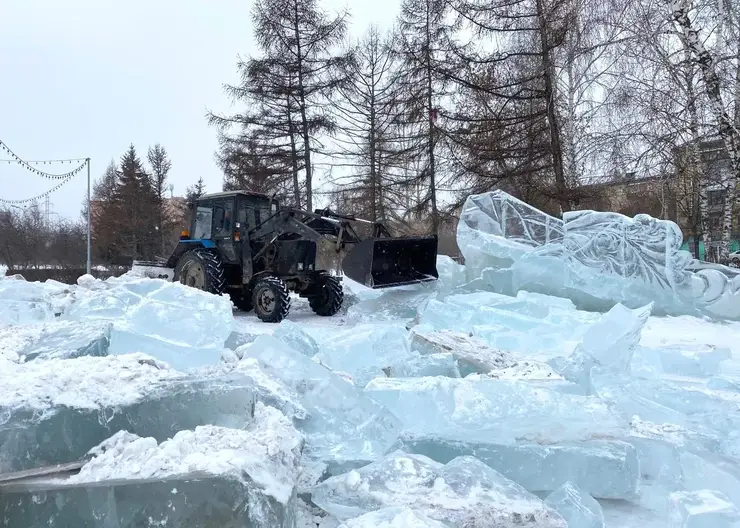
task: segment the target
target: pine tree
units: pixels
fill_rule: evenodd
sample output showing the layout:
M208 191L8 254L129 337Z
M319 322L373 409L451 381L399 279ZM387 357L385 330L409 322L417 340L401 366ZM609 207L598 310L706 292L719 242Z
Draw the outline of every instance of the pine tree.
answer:
M206 186L201 175L196 183L196 184L188 186L186 190L186 203L196 203L197 199L204 195L206 190Z
M154 256L157 245L157 236L154 228L157 214L157 198L149 174L146 173L133 145L132 144L121 159L116 190L114 194L113 208L117 216L118 229L117 244L118 254L125 257L150 259Z
M263 165L269 169L277 181L275 187L285 186L286 180L292 184L294 205L313 209L314 154L320 151L318 136L334 132L335 125L327 111L331 94L344 80L340 73L349 57L335 52L334 48L343 41L346 31L346 13L331 18L319 8L317 0L257 0L253 10L253 24L255 37L263 55L239 64L242 80L242 85L226 87L233 99L247 102L249 110L243 114L230 117L211 115L210 122L219 126L234 140L225 144L233 151L222 153L222 158L230 159L234 152L244 151L238 138L250 137L258 143L253 151L264 159ZM239 127L234 138L233 126Z
M151 170L151 183L155 199L156 209L156 226L162 254L166 251L165 245L168 233L172 227L173 223L172 219L167 219L166 195L167 187L167 178L172 165L165 148L158 144L149 148L147 157Z

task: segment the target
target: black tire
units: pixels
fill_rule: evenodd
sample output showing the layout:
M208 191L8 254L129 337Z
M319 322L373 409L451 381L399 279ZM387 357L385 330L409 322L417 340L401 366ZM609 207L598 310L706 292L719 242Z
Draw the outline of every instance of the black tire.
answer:
M324 316L332 316L339 312L343 303L344 295L341 283L336 277L330 276L326 276L319 279L322 281L317 284L318 294L309 297L309 304L311 308L317 315Z
M245 293L240 291L230 293L230 296L233 303L237 308L239 310L243 312L249 312L253 310L253 302L251 292Z
M730 267L740 268L740 259L736 258L733 258L730 262Z
M223 293L225 286L225 277L223 264L218 255L210 251L201 248L189 251L180 258L175 269L175 280L183 284L217 295Z
M252 301L255 313L262 322L277 323L283 320L289 313L291 302L288 290L284 282L278 278L272 277L267 277L258 281L255 285L252 291Z

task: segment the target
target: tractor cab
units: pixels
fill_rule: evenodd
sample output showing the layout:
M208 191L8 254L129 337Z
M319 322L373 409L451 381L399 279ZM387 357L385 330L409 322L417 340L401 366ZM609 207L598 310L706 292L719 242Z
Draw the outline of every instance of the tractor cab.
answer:
M276 213L278 209L278 202L263 194L244 191L231 191L202 195L193 206L194 210L190 231L190 238L196 240L241 239L267 219Z

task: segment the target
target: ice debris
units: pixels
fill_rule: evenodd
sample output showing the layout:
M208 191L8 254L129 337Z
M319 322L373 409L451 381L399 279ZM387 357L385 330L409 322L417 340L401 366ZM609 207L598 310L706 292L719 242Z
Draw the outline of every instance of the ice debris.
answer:
M91 522L85 526L102 527L114 523L118 526L179 526L185 523L194 526L234 526L236 522L257 528L294 527L296 494L295 488L303 439L287 419L276 409L257 404L254 419L246 429L229 429L208 425L176 433L173 437L158 444L154 438L141 438L125 432L117 433L93 451L94 457L82 467L79 473L64 480L48 480L35 483L32 489L7 487L0 496L0 515L13 526L79 526L84 519Z
M309 357L315 356L319 351L318 343L297 324L285 319L272 334L274 337L284 342L293 349L298 351Z
M539 499L518 485L472 457L459 457L444 465L424 456L395 451L379 461L341 475L332 477L311 489L311 500L320 507L341 520L345 521L385 507L397 506L411 508L431 518L451 526L474 526L482 528L547 527L567 528L566 522Z
M736 528L740 523L740 510L723 494L717 491L704 489L690 492L674 492L670 497L673 508L673 516L676 523L685 528Z
M581 490L574 484L570 482L566 482L563 486L549 495L544 502L547 505L559 513L568 523L568 528L605 528L605 523L602 508L594 498Z

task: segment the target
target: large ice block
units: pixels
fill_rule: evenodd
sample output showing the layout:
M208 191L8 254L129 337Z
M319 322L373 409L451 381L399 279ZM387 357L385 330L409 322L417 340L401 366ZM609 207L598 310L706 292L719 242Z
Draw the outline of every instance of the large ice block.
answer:
M57 287L39 282L29 282L22 279L15 279L11 277L1 277L0 282L0 327L8 325L18 325L41 322L53 321L55 316L54 307L52 301L53 296L60 293Z
M296 482L303 440L287 418L278 411L258 403L252 423L245 430L224 428L209 425L176 433L173 437L158 444L155 438L143 438L121 431L92 451L94 456L77 474L66 479L12 485L0 491L0 513L11 526L87 526L104 528L110 526L248 526L258 528L293 527L295 520Z
M688 492L676 492L670 495L673 508L673 518L681 527L690 528L737 528L740 524L740 510L722 493L709 489Z
M367 513L358 517L349 520L339 526L339 528L449 528L449 525L433 519L422 513L407 507L392 506Z
M568 482L548 496L545 500L545 504L557 511L568 523L568 528L605 528L604 518L602 509L598 502L592 497L578 488L579 487L571 482Z
M432 433L424 435L404 433L396 447L402 450L427 456L439 462L445 463L459 456L470 454L508 478L515 481L531 492L551 492L570 480L584 491L600 499L633 499L636 495L640 478L640 465L635 447L625 442L600 440L552 445L527 443L510 445L479 441L450 441Z
M354 324L388 321L395 321L414 318L420 305L435 293L435 285L428 283L397 288L383 292L380 296L361 301L350 307L347 311L347 322Z
M422 435L433 435L450 440L511 444L522 442L550 444L561 442L576 442L598 439L621 438L629 432L628 423L610 410L607 405L595 398L554 391L524 382L492 379L457 379L437 377L411 378L376 378L367 385L365 393L385 406L403 421L406 431Z
M323 344L320 351L315 358L322 364L335 371L341 371L350 374L357 386L365 386L372 378L390 376L395 377L429 375L460 377L454 359L451 355L434 357L412 351L409 344L409 335L404 327L393 324L361 324L342 331L335 332L332 339Z
M9 327L4 329L0 329L0 354L15 362L52 359L67 359L82 356L107 356L110 339L112 324L107 322L96 322L82 323L67 321L56 321L47 323Z
M297 324L287 320L283 320L271 335L276 338L284 342L293 349L298 351L309 357L315 356L319 351L319 346L315 339L308 334Z
M486 342L479 338L473 337L463 333L449 330L435 331L420 325L413 327L410 331L412 349L428 354L443 353L453 354L457 361L463 376L474 372L485 373L510 367L517 363L512 353L489 347Z
M458 244L465 257L469 279L480 277L495 291L511 295L522 289L571 298L580 308L603 310L618 302L634 309L654 301L656 313L681 314L700 314L735 320L740 319L740 273L725 266L701 267L687 251L680 250L683 240L681 231L675 223L641 214L630 218L615 212L573 211L564 213L562 221L550 216L499 190L468 197L462 211L457 233Z
M334 467L372 461L383 455L395 441L401 426L397 418L380 404L363 394L361 390L349 383L326 368L271 336L259 336L252 344L243 347L243 357L258 361L260 369L297 393L301 405L309 414L308 418L295 420L296 425L306 436L306 454L310 459L328 462Z
M114 354L124 354L134 352L146 353L163 361L180 370L217 363L225 343L231 333L232 319L232 307L228 296L217 296L176 283L153 279L124 277L105 281L106 289L80 290L76 302L62 315L64 319L76 321L110 321L113 325L109 353Z
M251 379L238 373L207 375L185 374L169 369L146 355L127 355L27 362L0 369L0 472L26 469L50 464L71 462L81 457L92 447L118 430L127 430L139 435L163 440L180 430L208 424L230 427L243 427L251 418L255 402L254 385Z
M347 520L385 507L396 506L412 508L434 519L454 526L497 527L567 527L565 521L539 499L473 457L458 457L444 466L424 456L395 451L381 460L339 476L332 477L311 489L311 501L340 520Z

